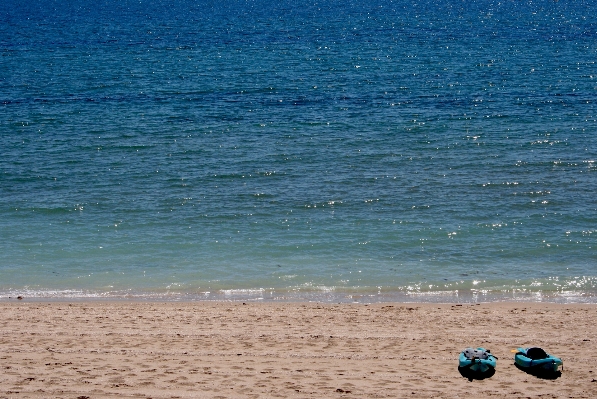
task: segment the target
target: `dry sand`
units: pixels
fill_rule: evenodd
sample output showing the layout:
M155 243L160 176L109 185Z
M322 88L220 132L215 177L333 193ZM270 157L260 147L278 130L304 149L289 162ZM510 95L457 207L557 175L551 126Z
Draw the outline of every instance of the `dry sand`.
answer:
M48 303L19 301L0 303L0 398L258 398L278 397L315 398L597 398L597 336L595 332L597 305L564 305L535 303L445 304L373 304L369 305L298 303L174 303L96 302ZM564 360L564 371L558 379L543 379L525 373L514 366L511 349L520 346L541 346ZM467 346L485 346L499 358L495 376L482 380L468 380L456 369L459 352Z

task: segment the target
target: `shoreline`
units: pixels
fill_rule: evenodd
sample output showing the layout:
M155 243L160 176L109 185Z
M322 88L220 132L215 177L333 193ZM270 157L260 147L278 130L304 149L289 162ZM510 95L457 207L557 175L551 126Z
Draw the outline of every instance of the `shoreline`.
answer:
M250 293L244 290L240 292L190 293L164 292L146 292L116 293L69 291L65 292L55 291L39 291L33 292L26 290L0 293L0 304L17 301L30 302L121 302L146 303L167 302L175 303L228 302L277 303L373 304L397 303L457 304L494 303L542 303L565 304L590 304L597 305L597 295L593 293L581 292L519 292L497 293L458 292L406 293L401 291L380 293L370 292L355 293L351 292L306 292L293 293L264 290L254 290Z
M0 302L3 319L0 323L0 350L4 371L0 376L0 398L86 397L93 398L134 397L154 398L219 397L241 398L260 397L369 397L456 398L470 396L471 391L482 390L494 398L582 398L597 397L597 340L594 333L597 311L596 304L564 304L529 302L501 302L469 304L409 303L339 304L307 302L245 302L219 301L182 302L90 301L28 301ZM539 346L564 360L564 371L558 379L543 379L528 374L514 367L511 348ZM470 381L459 373L457 358L460 351L469 346L484 346L499 358L496 373L491 378Z

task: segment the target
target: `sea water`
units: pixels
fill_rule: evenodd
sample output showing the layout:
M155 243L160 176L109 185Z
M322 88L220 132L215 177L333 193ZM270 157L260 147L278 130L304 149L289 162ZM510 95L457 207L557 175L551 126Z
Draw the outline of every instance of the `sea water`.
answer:
M127 298L179 300L455 301L510 300L597 302L597 8L594 1L495 1L267 0L195 1L122 0L8 1L0 3L0 298Z

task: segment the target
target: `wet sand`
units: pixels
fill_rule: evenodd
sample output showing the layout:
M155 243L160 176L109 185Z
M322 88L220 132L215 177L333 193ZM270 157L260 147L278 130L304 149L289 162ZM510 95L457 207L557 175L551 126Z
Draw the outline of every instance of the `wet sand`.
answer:
M479 397L502 398L597 398L597 305L569 305L534 303L447 304L387 303L366 305L354 304L205 302L185 303L98 302L31 302L14 300L0 303L0 398L270 398L462 398ZM525 373L514 366L512 349L521 346L540 346L564 360L564 370L558 378L546 379ZM484 346L499 358L495 375L479 380L464 377L457 368L459 351L469 346Z

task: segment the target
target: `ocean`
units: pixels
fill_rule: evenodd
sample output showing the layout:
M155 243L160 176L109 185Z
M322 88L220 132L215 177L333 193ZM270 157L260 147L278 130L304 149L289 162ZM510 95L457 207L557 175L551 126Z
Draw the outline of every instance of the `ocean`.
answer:
M597 3L591 1L459 0L413 1L260 0L196 1L121 0L17 1L0 2L0 299L72 300L77 299L303 301L348 302L418 301L457 302L512 300L597 303Z

